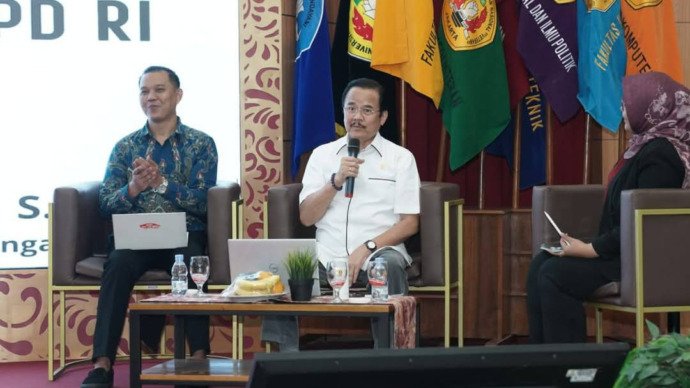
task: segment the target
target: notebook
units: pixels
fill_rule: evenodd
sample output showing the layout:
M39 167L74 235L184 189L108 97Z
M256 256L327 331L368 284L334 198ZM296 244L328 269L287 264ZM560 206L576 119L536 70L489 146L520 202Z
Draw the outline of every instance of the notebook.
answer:
M230 273L233 278L239 274L255 272L260 270L267 271L280 275L281 279L286 290L289 290L287 279L288 275L285 267L284 262L289 252L300 250L309 249L316 252L316 241L313 239L228 239ZM318 297L320 293L318 265L314 273L314 284L311 294Z
M161 249L170 249L182 247L186 247L188 242L186 226L186 216L184 212L178 212L174 213L147 213L125 214L114 214L112 217L115 249L129 249L138 250Z

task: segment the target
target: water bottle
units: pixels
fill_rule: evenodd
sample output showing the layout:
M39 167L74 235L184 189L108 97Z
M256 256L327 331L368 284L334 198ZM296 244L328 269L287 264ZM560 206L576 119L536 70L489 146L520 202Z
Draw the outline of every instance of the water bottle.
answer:
M369 276L369 281L371 285L372 302L384 302L388 300L387 266L386 260L382 257L377 257L370 265L368 276Z
M176 254L175 257L175 262L171 270L171 280L172 292L173 296L185 296L188 288L188 284L187 277L188 271L183 258L183 254Z

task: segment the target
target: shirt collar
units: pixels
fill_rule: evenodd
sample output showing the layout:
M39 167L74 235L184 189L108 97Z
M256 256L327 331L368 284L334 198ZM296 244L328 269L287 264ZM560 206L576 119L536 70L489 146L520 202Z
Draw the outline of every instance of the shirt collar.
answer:
M148 120L144 125L138 132L137 136L143 139L151 138L154 136L152 136L148 126ZM182 124L180 119L178 115L177 120L177 125L174 132L172 136L176 136L179 140L183 135L183 129L184 125Z
M379 154L379 156L382 156L384 145L384 140L379 131L376 135L372 141L365 149L360 151L361 153L368 152L372 150ZM337 140L339 145L337 149L336 155L343 151L347 152L347 147L349 138L347 136L343 136Z

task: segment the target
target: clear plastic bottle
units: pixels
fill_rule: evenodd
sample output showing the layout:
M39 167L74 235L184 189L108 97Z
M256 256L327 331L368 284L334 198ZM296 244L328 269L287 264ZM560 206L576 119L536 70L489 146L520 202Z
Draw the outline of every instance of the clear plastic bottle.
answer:
M184 262L184 258L182 254L176 254L175 257L175 262L172 267L171 272L171 280L172 294L175 296L183 296L186 294L188 287L188 283L187 276L188 272L187 267Z
M388 300L387 266L386 260L382 257L377 257L370 266L368 276L371 287L372 302L384 302Z

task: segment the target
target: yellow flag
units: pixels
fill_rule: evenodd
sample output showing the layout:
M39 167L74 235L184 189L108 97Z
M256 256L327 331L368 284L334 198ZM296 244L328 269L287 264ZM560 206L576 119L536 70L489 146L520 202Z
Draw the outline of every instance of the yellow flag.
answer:
M683 72L680 57L672 0L622 0L621 4L622 16L622 21L628 59L627 63L626 74L636 74L651 71L659 71L667 74L679 83L683 83Z
M433 4L431 0L377 0L376 5L376 22L374 27L371 52L371 67L375 69L405 80L416 90L432 99L438 109L443 89L443 79L437 35L433 19Z

